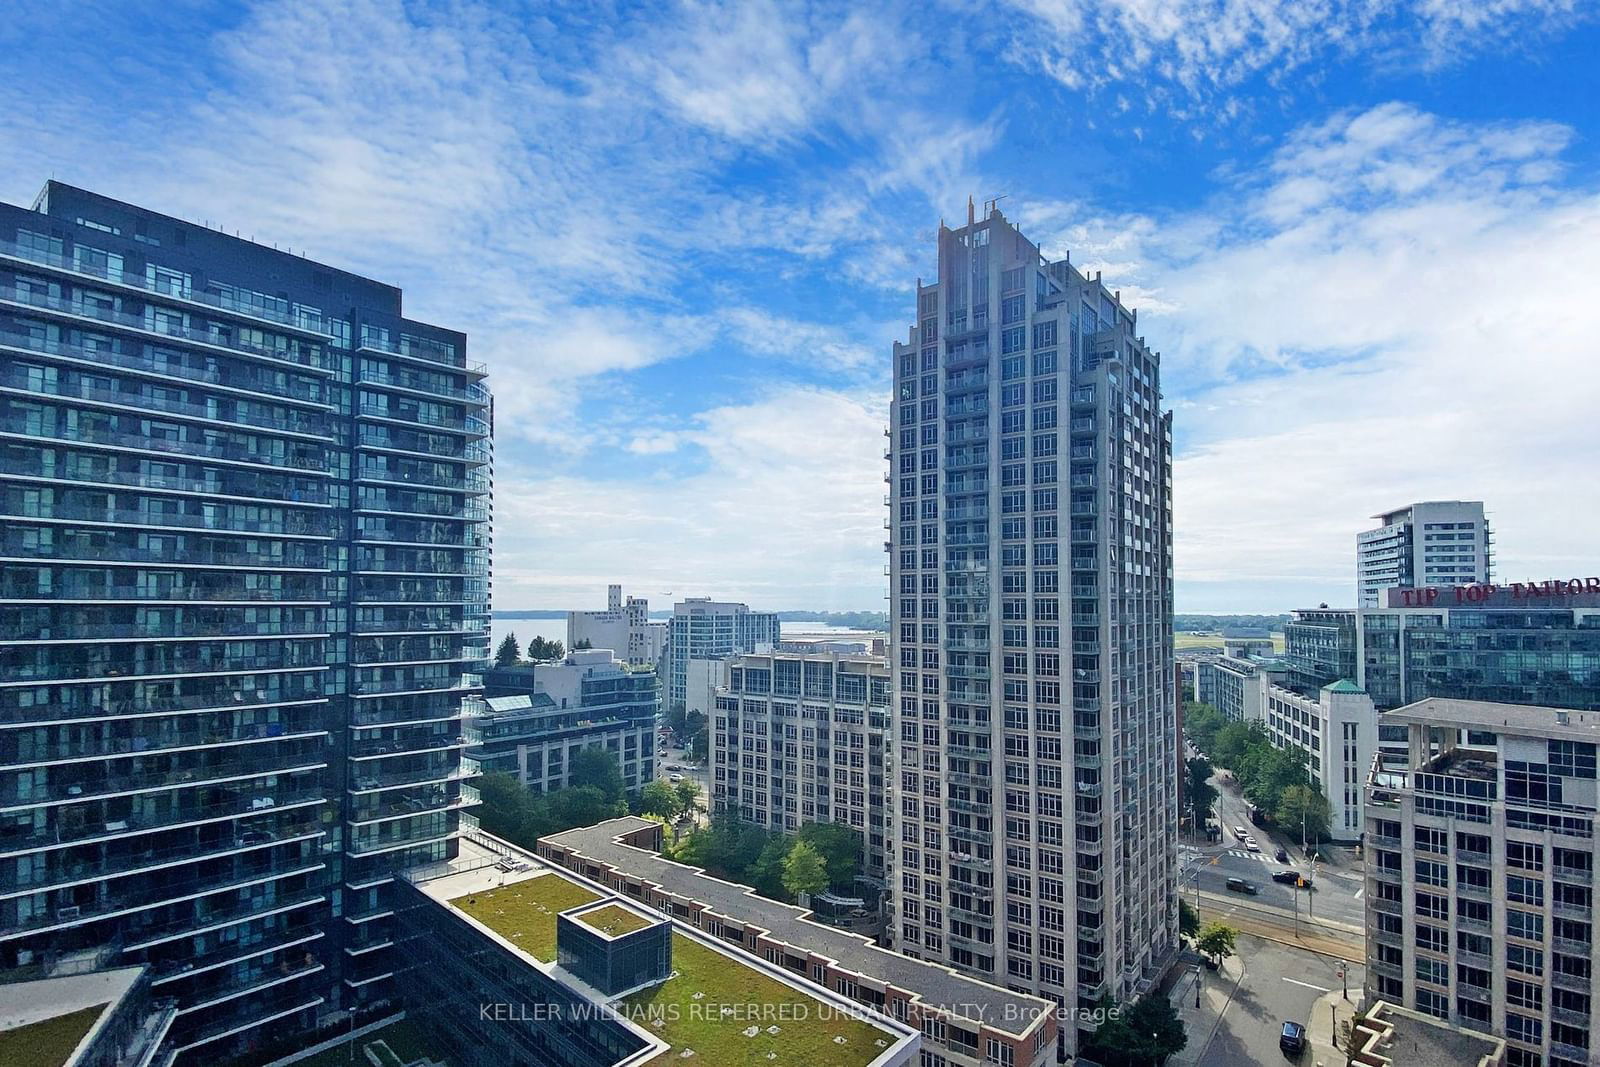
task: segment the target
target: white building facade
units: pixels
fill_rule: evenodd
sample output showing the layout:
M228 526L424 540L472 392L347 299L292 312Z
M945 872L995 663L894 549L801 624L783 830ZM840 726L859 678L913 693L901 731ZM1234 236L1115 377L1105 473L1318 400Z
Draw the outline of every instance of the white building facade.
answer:
M666 621L652 622L649 618L648 598L629 596L624 602L621 584L608 586L608 607L602 611L569 611L567 621L567 649L575 649L586 641L592 649L610 649L621 659L634 666L659 666L666 648L669 626Z
M1415 503L1375 516L1380 525L1357 535L1358 605L1365 608L1382 606L1384 590L1392 588L1418 588L1486 583L1491 580L1491 532L1481 501L1435 501Z
M1274 747L1305 752L1310 782L1329 802L1331 837L1338 841L1357 841L1363 829L1363 785L1377 748L1378 716L1372 699L1354 683L1345 679L1322 687L1315 699L1273 683L1265 673L1258 676L1260 718ZM1295 828L1287 825L1284 830L1292 835Z
M832 822L851 827L863 836L863 874L882 882L887 836L887 783L885 761L889 747L890 671L884 658L832 652L780 652L732 657L726 661L727 684L717 690L711 733L712 808L772 829L792 833L808 822Z
M1594 951L1594 883L1600 856L1595 822L1600 803L1596 772L1600 715L1547 707L1429 698L1385 714L1385 719L1407 729L1406 756L1400 761L1379 760L1369 778L1366 818L1367 997L1405 1005L1457 1025L1501 1035L1508 1043L1507 1063L1521 1067L1581 1067L1597 1062Z
M1178 944L1176 902L1177 746L1171 599L1171 422L1160 403L1159 358L1137 335L1135 315L1110 291L1063 260L1051 262L994 208L978 219L969 207L967 226L938 233L938 278L917 288L917 324L894 350L894 392L889 433L891 666L895 673L890 937L895 948L1017 989L1040 993L1072 1012L1108 993L1122 1000L1148 993ZM1060 1052L1075 1055L1082 1034L1069 1025Z
M720 660L732 655L757 651L761 646L775 647L781 638L781 626L777 614L751 611L744 603L714 601L709 598L690 598L676 604L670 626L667 655L668 667L665 699L668 710L684 710L687 706L691 660Z

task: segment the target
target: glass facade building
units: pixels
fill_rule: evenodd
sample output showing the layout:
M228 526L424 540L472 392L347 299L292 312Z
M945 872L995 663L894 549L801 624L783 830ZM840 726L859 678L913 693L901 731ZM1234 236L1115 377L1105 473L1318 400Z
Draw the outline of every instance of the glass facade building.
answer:
M746 604L713 601L708 598L691 598L676 604L670 624L667 651L668 673L666 698L669 709L684 710L688 696L690 661L695 660L719 660L731 655L756 651L760 645L776 645L781 638L781 623L776 613L752 612Z
M335 1010L388 996L388 891L396 868L451 855L475 797L464 784L462 705L487 654L491 411L483 367L467 361L464 335L403 318L399 289L52 181L29 210L0 204L0 967L111 944L123 963L149 963L154 991L179 1002L168 1044L191 1062L212 1062Z
M1046 257L996 209L977 219L970 209L966 227L938 231L938 279L918 286L916 326L894 349L894 394L889 431L891 664L894 676L891 934L895 948L1017 989L1040 993L1073 1012L1108 994L1124 1000L1147 992L1177 946L1175 870L1177 740L1172 636L1171 419L1161 408L1159 356L1138 336L1134 314L1097 280ZM1066 1028L1064 1053L1074 1054L1079 1035Z

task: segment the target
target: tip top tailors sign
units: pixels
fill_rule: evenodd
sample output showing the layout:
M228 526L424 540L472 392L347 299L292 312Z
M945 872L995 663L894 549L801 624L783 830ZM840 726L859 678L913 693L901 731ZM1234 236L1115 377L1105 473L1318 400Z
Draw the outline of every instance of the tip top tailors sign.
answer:
M1510 583L1481 583L1465 585L1416 588L1394 588L1387 590L1388 607L1470 607L1474 606L1517 607L1600 606L1600 577L1586 577Z

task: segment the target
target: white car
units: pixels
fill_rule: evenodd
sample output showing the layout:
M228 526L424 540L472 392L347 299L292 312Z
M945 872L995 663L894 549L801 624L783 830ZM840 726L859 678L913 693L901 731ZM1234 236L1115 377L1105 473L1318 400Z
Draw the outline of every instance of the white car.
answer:
M678 783L684 781L684 775L677 773L673 773L669 775L668 781L672 783Z
M1245 848L1251 852L1259 852L1260 850L1258 843L1251 837L1247 837L1244 842Z
M1241 825L1234 828L1234 833L1241 841L1246 839L1250 836L1247 830L1244 826Z

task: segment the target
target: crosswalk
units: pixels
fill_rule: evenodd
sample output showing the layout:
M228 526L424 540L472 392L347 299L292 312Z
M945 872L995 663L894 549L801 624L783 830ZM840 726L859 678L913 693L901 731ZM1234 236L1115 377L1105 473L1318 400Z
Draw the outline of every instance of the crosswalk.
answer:
M1251 859L1266 863L1272 862L1270 857L1266 854L1261 852L1251 852L1243 848L1231 848L1226 850L1226 854L1235 857L1245 859Z

